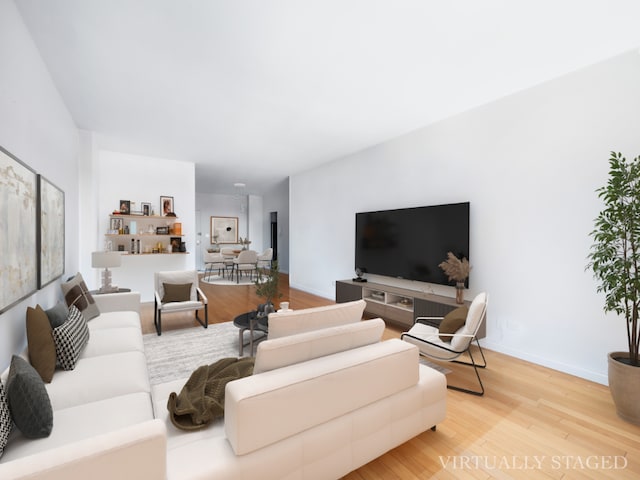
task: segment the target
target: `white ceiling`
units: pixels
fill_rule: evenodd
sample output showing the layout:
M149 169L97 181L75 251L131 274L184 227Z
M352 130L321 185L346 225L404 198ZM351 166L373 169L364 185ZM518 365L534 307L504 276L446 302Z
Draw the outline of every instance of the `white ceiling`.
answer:
M234 182L246 182L248 193L257 193L288 176L328 162L466 110L640 46L640 2L629 0L438 0L14 0L78 128L97 132L104 146L114 150L189 161L196 163L196 190L203 193L230 193Z

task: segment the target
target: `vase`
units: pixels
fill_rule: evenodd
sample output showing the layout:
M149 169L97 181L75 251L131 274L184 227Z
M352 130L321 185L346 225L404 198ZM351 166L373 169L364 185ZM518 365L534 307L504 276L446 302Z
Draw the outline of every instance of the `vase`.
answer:
M455 300L457 304L464 304L464 289L465 287L464 282L457 282L456 285L456 295Z

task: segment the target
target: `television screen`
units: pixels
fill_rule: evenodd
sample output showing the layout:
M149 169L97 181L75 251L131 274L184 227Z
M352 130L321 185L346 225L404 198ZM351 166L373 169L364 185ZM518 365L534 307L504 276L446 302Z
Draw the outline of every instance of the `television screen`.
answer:
M366 273L445 285L453 285L438 265L446 260L449 250L459 258L469 258L469 220L470 202L359 213L356 213L356 233L355 266Z

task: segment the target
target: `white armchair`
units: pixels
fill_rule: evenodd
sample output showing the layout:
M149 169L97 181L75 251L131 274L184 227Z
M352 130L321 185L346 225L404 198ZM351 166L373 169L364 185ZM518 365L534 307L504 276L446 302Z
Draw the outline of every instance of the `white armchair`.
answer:
M442 317L417 317L415 322L409 331L401 334L401 339L418 346L420 354L428 358L440 361L453 362L473 367L481 390L472 390L451 385L448 388L480 396L484 394L484 388L477 368L485 368L487 364L477 336L478 331L486 317L488 298L487 293L480 293L475 297L470 306L463 324L452 333L448 333L441 321ZM482 365L476 362L471 351L472 341L475 340L483 361ZM467 352L471 361L462 361L457 359Z
M189 311L194 310L196 319L204 328L208 328L208 299L199 287L199 281L197 271L193 270L186 271L171 271L157 272L154 274L155 288L155 293L154 324L158 335L161 335L162 313L171 313ZM198 313L200 310L204 310L205 314L204 320L199 318Z

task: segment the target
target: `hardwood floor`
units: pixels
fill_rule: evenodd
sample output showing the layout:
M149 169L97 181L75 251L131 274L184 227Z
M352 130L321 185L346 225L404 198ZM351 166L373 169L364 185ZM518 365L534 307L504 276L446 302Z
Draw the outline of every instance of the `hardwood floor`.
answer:
M640 479L640 427L625 422L617 417L608 387L485 349L488 366L481 374L486 391L483 398L448 390L447 418L433 431L427 431L348 475L345 480L437 479L519 479L523 478L578 479ZM260 302L252 287L202 285L209 300L209 323L230 321L237 315L253 308ZM280 288L283 301L288 300L295 310L334 303L329 300L289 288L287 275L281 275ZM446 377L449 382L472 385L474 378L472 368L452 364L444 365L454 371ZM191 315L174 314L163 319L163 330L198 326ZM153 332L153 305L144 304L141 312L143 332ZM397 338L401 334L399 329L388 326L384 338Z

